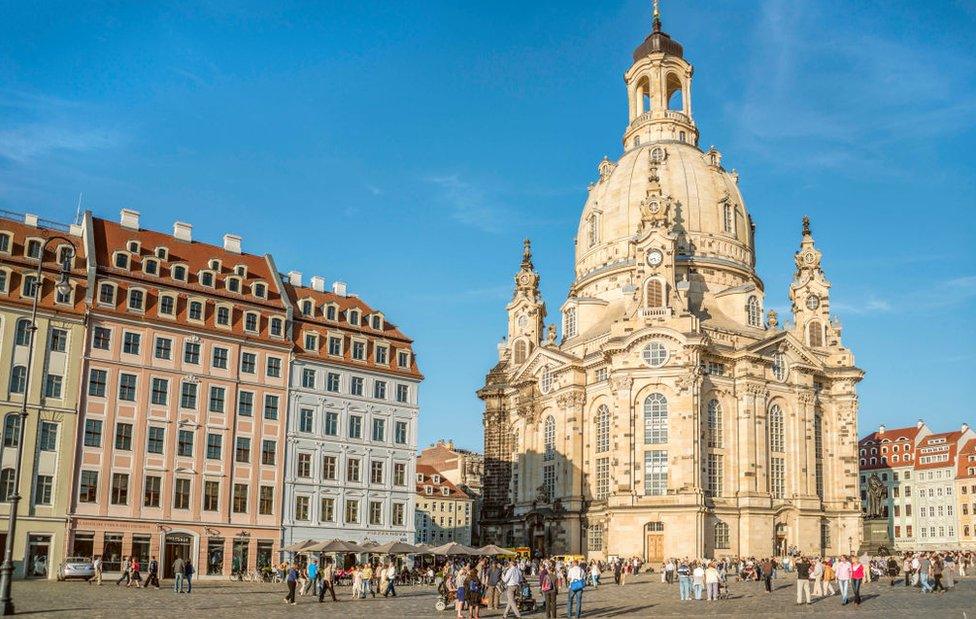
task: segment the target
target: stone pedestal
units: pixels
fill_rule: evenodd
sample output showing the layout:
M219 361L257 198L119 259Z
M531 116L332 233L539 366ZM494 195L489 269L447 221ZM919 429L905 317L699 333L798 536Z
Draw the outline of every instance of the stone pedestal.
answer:
M866 552L870 555L875 555L879 554L879 549L883 549L888 553L893 552L894 546L894 542L889 533L889 520L884 518L863 519L863 532L861 545L858 551L859 554Z

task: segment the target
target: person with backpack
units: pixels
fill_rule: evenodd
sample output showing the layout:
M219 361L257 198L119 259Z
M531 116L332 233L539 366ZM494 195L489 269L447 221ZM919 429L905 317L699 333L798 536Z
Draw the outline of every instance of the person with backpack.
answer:
M569 594L568 598L567 617L572 618L574 609L574 600L575 602L576 618L581 617L583 596L583 591L585 587L585 574L575 559L568 571L566 579L568 583Z
M482 601L482 584L480 579L476 570L472 569L468 571L468 576L465 588L465 597L468 607L468 619L480 619L480 609Z
M552 565L548 562L544 562L539 575L539 580L540 590L544 596L546 613L547 619L556 617L556 609L558 589L557 580L552 577Z

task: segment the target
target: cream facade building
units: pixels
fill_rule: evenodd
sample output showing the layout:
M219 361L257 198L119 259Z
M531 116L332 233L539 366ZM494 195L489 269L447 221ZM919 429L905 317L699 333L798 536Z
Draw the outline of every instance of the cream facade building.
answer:
M653 31L635 52L625 78L629 117L619 161L602 160L582 212L575 244L575 278L561 308L562 338L550 323L527 241L508 311L507 337L499 344L499 360L477 394L484 401L485 473L480 542L529 547L539 554L582 553L592 557L641 555L652 562L671 556L770 555L795 547L805 552L838 552L859 544L861 532L857 447L857 384L863 375L842 342L840 324L830 313L830 290L808 222L805 218L790 291L791 319L781 324L774 311L763 317L765 288L755 269L755 229L738 186L738 175L725 169L717 149L702 150L692 110L692 65L684 58L682 46L663 32L656 14Z

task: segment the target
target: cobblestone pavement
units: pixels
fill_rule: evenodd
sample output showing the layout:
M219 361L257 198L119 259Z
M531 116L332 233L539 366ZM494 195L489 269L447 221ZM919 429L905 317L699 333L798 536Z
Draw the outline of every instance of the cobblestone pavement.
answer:
M340 601L320 604L312 597L299 597L297 606L283 604L285 589L282 585L209 581L195 582L193 595L177 595L171 589L151 590L124 589L108 583L98 587L79 582L65 583L16 581L13 593L18 613L39 617L126 617L206 618L285 617L305 618L309 616L356 618L438 617L454 619L453 609L438 613L434 608L436 596L431 588L404 587L396 599L350 600L348 587L338 588ZM780 616L857 614L862 616L915 617L934 612L939 619L976 619L976 578L966 578L947 594L923 594L917 589L906 589L900 584L890 587L887 581L868 584L863 589L864 602L860 609L841 607L839 597L821 599L808 606L795 606L794 579L790 576L778 578L773 594L764 594L760 583L732 583L730 600L679 602L677 584L670 587L660 582L658 575L642 575L630 579L624 586L602 585L597 591L589 588L584 592L584 617L730 616L762 616L769 612ZM565 617L565 595L559 594L559 617ZM485 610L481 617L500 617L502 612ZM542 618L545 613L537 612L527 616Z

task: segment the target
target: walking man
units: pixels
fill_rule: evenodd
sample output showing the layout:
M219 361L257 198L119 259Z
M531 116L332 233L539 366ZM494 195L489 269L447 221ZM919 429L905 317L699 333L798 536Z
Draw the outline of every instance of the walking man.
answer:
M92 560L94 575L93 579L87 581L90 583L94 580L99 587L102 583L102 574L103 568L101 555L95 555Z
M515 592L520 583L522 576L520 570L515 562L511 561L503 575L502 580L505 587L506 597L506 606L503 613L503 618L507 618L511 609L514 613L515 617L521 618L518 606L515 600Z
M187 592L189 595L192 591L192 578L195 572L194 566L192 565L192 561L189 557L185 560L183 572L185 581L187 586Z
M811 604L810 581L809 579L811 571L810 563L804 556L795 564L797 577L796 584L796 604L799 605L803 603L804 596L807 604Z
M319 592L318 601L322 603L327 589L330 594L333 602L337 601L334 588L335 571L335 567L330 559L326 559L321 571L321 587Z
M497 561L493 561L487 571L487 590L489 601L488 608L496 611L499 607L499 597L502 575L502 569Z
M150 585L154 585L156 589L160 589L160 585L158 577L158 562L153 555L151 557L147 569L147 577L144 586L148 588Z
M122 572L116 583L117 586L122 584L123 580L126 582L126 586L128 586L130 581L130 568L131 564L128 557L122 557L121 568Z
M185 578L184 574L185 562L181 557L177 557L173 563L174 579L175 577L174 590L177 593L182 593Z

